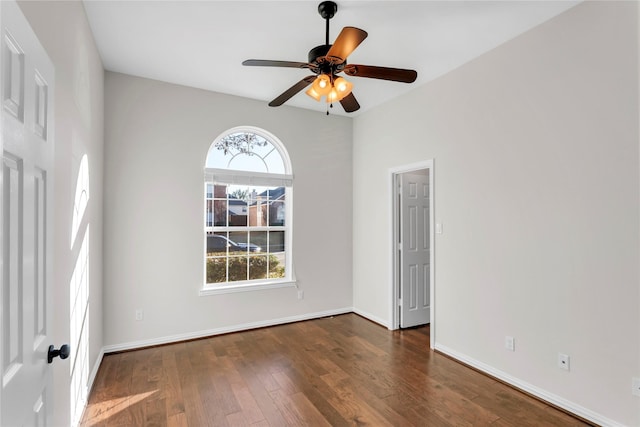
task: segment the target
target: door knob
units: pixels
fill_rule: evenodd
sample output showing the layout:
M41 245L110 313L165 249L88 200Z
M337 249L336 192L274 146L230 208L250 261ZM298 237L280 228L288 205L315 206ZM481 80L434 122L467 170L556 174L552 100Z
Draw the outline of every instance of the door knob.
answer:
M53 345L50 345L48 351L48 355L47 360L50 365L55 357L59 357L62 359L67 359L70 353L70 348L68 344L64 344L57 351Z

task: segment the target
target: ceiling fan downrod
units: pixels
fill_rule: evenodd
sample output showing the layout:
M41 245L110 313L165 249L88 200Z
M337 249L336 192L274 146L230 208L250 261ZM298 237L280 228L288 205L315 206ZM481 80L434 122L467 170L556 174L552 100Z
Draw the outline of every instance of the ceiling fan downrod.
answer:
M330 19L334 16L337 11L337 4L332 1L324 1L319 4L318 8L318 12L322 18L326 20L326 32L325 45L329 45L329 23Z

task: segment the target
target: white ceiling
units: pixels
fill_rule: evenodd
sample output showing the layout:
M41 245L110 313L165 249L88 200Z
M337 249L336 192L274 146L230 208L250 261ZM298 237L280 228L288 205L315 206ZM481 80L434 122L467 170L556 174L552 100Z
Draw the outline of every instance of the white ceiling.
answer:
M306 62L309 49L325 42L325 22L317 12L318 1L301 0L295 1L150 1L84 0L86 11L104 66L108 70L234 95L265 101L265 107L268 102L311 72L303 69L241 66L244 59L268 59ZM349 78L354 84L354 93L362 108L354 116L385 102L450 71L495 47L579 3L575 1L338 1L338 12L331 22L330 40L331 44L343 26L353 26L366 30L370 36L348 57L348 63L415 69L419 73L416 82L409 84L353 77ZM284 104L324 112L327 104L316 102L302 92ZM331 113L347 115L339 105Z

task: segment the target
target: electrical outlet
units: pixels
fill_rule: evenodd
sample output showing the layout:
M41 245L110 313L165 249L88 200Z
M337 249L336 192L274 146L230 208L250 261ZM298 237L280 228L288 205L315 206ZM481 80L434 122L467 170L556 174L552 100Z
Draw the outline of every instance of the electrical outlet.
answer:
M304 298L304 291L302 290L298 290L297 295L298 299L301 300Z
M138 308L135 312L135 320L138 321L142 321L144 317L144 315L143 310L139 309Z
M511 351L515 351L515 341L514 337L510 336L505 336L505 347L506 349Z
M640 377L633 377L632 380L632 394L636 396L640 397Z
M568 371L570 370L570 359L569 355L558 353L558 367L561 369Z

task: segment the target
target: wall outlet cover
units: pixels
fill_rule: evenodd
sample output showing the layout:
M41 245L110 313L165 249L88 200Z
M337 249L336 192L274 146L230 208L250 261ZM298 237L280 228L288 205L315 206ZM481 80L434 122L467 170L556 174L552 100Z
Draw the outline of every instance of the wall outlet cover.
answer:
M561 369L568 371L570 370L570 356L562 353L558 353L558 367Z
M510 336L505 336L505 347L506 349L511 351L515 351L515 341L514 337Z

